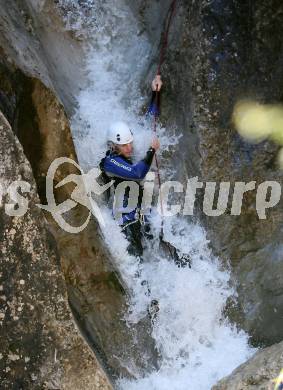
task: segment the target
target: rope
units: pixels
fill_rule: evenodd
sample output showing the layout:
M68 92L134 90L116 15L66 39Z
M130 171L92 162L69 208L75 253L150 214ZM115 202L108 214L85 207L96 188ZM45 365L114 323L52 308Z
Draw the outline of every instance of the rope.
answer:
M161 73L161 68L165 58L165 52L167 48L168 44L168 38L170 29L172 22L173 16L175 15L177 0L173 0L169 8L168 13L167 19L164 36L163 39L163 44L160 53L160 58L158 66L157 75L160 75Z
M163 37L163 42L160 53L160 57L158 66L157 71L157 75L161 75L161 68L163 64L165 59L165 55L168 44L168 38L170 29L172 22L174 14L175 15L177 0L173 0L169 8L166 22L165 27L165 31ZM164 213L162 196L161 189L161 181L159 163L158 159L155 153L155 160L159 190L160 204L162 221L161 222L161 231L160 236L162 240L164 233ZM153 133L157 134L157 128L158 116L160 112L160 93L156 88L156 104L158 108L157 113L156 110L154 114L153 127ZM174 257L169 246L168 245L171 256Z
M155 161L157 172L158 184L159 188L160 210L161 208L161 223L160 240L165 243L164 239L163 241L164 233L164 214L163 203L161 187L161 179L160 175L159 162L156 153L155 154ZM157 133L157 114L155 114L154 117L154 133ZM166 242L168 248L170 253L171 258L174 260L174 255L170 246L169 243Z

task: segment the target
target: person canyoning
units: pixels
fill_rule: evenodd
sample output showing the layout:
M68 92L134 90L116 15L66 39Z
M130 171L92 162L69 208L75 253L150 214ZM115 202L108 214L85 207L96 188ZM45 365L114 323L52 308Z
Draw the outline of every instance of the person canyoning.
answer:
M158 162L155 154L160 147L160 144L155 131L150 146L143 159L134 164L132 160L133 150L133 134L128 125L123 122L119 121L111 124L108 130L107 141L109 148L105 156L100 162L100 166L105 182L114 181L115 194L113 206L113 216L121 226L121 230L129 242L127 249L128 253L137 257L143 262L142 258L145 244L152 237L149 220L141 208L143 195L143 189L142 182L149 171L154 158L157 168L157 174L159 189L161 184L160 179ZM152 82L152 94L150 103L147 111L147 115L153 115L156 127L156 117L160 114L159 110L160 106L160 92L163 85L161 77L158 73ZM179 256L175 248L168 242L164 240L162 229L159 240L160 249L165 256L167 255L171 257L179 267L190 265L189 259L183 256ZM133 181L138 191L137 196L133 196ZM133 205L130 203L133 198Z
M153 136L150 146L143 159L134 164L132 158L134 149L133 144L134 139L133 134L128 125L124 122L118 121L110 125L108 132L107 139L109 150L106 152L106 156L101 160L100 167L107 181L114 180L115 196L115 201L113 209L114 218L119 210L119 205L122 212L118 217L118 222L129 243L127 250L132 255L139 257L142 262L143 246L143 238L151 238L149 221L142 213L141 207L143 192L142 182L149 171L155 154L160 147L160 143L157 136ZM138 195L135 207L129 207L130 186L126 188L122 195L122 201L119 202L116 189L121 182L135 182L138 186ZM160 75L157 75L152 82L152 96L151 103L149 107L149 112L155 112L157 108L155 104L156 100L156 94L161 90L162 82Z
M116 191L118 185L123 182L136 182L139 190L136 207L127 209L130 193L130 187L126 187L121 204L119 204L117 193L115 193L116 200L114 204L113 211L114 217L120 207L122 211L118 222L121 226L122 230L129 242L128 251L131 254L142 258L143 251L142 238L149 233L149 228L148 224L141 213L141 205L143 190L141 182L149 171L153 160L154 155L161 145L157 137L153 137L151 145L143 159L134 164L132 160L133 148L133 135L127 124L123 122L115 122L110 127L108 134L108 144L110 148L106 153L100 164L100 168L108 180L114 180L114 187ZM116 205L118 202L118 208Z

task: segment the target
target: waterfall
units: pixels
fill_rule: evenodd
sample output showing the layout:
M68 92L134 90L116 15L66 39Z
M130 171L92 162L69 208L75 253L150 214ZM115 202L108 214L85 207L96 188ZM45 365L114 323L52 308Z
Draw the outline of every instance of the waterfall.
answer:
M178 268L170 259L162 258L157 250L145 252L145 262L140 266L137 260L126 253L127 242L113 219L105 205L102 209L107 228L102 228L105 239L115 258L116 265L123 277L131 293L131 303L129 311L126 315L129 327L147 315L147 308L151 299L158 299L160 310L153 325L152 334L160 355L160 370L149 374L145 377L134 380L120 379L116 385L121 389L177 389L208 390L221 378L229 373L255 352L248 345L248 336L244 332L236 330L222 314L227 298L235 293L229 285L229 272L221 268L220 261L211 254L204 229L200 225L189 223L183 216L166 218L165 229L165 237L183 253L189 254L192 260L192 268ZM86 37L85 46L87 61L88 86L77 95L78 108L72 120L72 130L79 161L85 172L97 165L105 153L107 127L114 120L123 120L129 123L135 138L135 158L139 159L150 144L151 130L149 121L139 114L147 99L141 91L141 78L152 60L153 47L149 38L126 1L107 0L99 5L93 1L83 1L81 8L76 1L59 0L59 6L67 8L66 21L70 29L74 23L76 32ZM161 151L180 142L180 137L167 136L169 129L160 128ZM163 180L173 175L167 160L166 169L161 172ZM151 293L149 297L145 286L141 285L140 280L147 280ZM158 224L158 214L152 218ZM157 241L152 244L157 249ZM77 18L71 17L74 11Z

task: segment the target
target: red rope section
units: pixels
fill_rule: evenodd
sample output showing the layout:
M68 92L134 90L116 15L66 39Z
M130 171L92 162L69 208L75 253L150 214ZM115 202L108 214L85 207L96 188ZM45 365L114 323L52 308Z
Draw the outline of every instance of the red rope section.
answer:
M160 58L157 72L157 76L161 74L161 68L165 58L165 54L168 44L168 38L170 29L172 22L173 16L175 15L177 0L173 0L169 8L166 25L164 34L163 39L163 44L160 53Z

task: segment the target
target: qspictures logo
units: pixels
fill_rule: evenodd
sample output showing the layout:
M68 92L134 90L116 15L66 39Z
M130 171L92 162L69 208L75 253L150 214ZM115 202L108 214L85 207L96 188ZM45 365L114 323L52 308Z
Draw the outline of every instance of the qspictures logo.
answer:
M63 157L54 160L49 167L46 178L46 195L47 205L36 204L36 206L49 212L60 227L67 232L75 234L81 232L88 224L92 213L103 227L105 222L99 207L92 194L100 196L112 186L114 182L112 181L104 185L100 185L96 180L101 174L100 169L94 168L85 174L80 166L74 160ZM0 182L0 206L1 208L4 194L8 194L11 203L4 204L5 212L8 216L15 217L21 217L25 215L30 205L23 194L27 193L31 191L31 186L27 181L18 180L11 183L5 191ZM80 226L76 227L72 226L65 220L63 215L77 206L79 204L85 206L89 211L88 215L84 223ZM74 165L80 172L80 174L71 174L61 181L54 187L54 180L57 169L59 169L61 165L67 163ZM54 189L61 187L71 182L77 185L72 192L70 198L57 205L55 200Z
M97 182L97 178L101 175L100 169L94 168L85 174L80 166L74 161L68 158L58 158L52 162L48 170L46 178L46 197L48 204L46 205L39 205L37 206L51 213L54 219L62 229L63 229L67 232L76 234L82 231L88 224L92 213L97 219L100 224L104 226L105 222L99 207L92 195L93 194L100 196L111 187L114 181L101 185ZM57 170L63 163L69 163L74 165L81 173L81 175L73 174L68 175L64 180L57 184L55 188L61 187L70 182L76 183L76 187L71 194L71 198L58 205L56 205L54 194L54 178ZM88 216L84 224L78 227L74 227L67 223L62 215L77 206L78 203L88 208L89 212Z
M63 157L54 160L49 167L46 178L46 205L39 204L35 205L50 213L59 226L67 232L75 234L81 232L88 224L92 213L101 225L105 227L105 221L96 199L112 187L113 197L113 203L112 207L113 217L120 223L122 215L129 213L139 208L143 215L148 215L152 207L156 206L158 212L165 217L194 215L197 190L204 190L202 210L205 215L212 217L218 217L228 212L228 202L230 202L229 214L237 216L242 213L244 194L250 191L255 191L255 209L259 219L267 219L267 210L275 207L281 201L281 184L275 181L265 181L257 185L256 181L231 183L227 182L200 182L197 177L189 178L185 184L177 181L167 181L162 184L155 198L155 173L149 172L143 183L143 191L142 202L140 198L140 185L134 181L121 181L114 189L114 180L100 185L99 178L102 172L99 168L93 168L87 173L72 159ZM3 195L7 193L10 201L4 205L6 215L22 217L27 211L29 206L28 201L24 194L31 191L31 185L25 181L14 181L6 188L0 184L0 204L3 208ZM79 204L85 206L89 212L87 218L81 226L75 227L70 225L63 216ZM81 174L71 174L54 186L54 180L57 170L65 163L74 165ZM61 187L71 182L76 185L69 198L60 204L56 203L54 189ZM177 194L178 202L173 197ZM156 205L154 203L157 198Z

